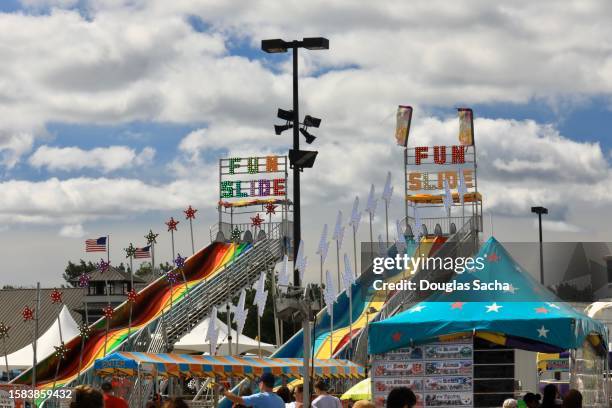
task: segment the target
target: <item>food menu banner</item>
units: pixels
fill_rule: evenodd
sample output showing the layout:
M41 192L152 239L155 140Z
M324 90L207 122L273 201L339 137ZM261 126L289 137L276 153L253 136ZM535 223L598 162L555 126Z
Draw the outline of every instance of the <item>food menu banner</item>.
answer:
M473 407L473 346L471 337L459 341L431 343L413 347L397 349L387 353L374 355L372 366L372 389L374 401L377 407L385 407L387 394L394 388L403 386L411 388L417 397L416 408L435 407Z

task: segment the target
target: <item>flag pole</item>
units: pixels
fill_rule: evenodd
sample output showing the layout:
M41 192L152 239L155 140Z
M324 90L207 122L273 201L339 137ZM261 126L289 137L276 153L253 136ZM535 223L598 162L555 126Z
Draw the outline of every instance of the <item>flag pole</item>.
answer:
M39 326L40 301L40 282L37 282L36 299L36 303L34 327L33 357L33 365L32 382L34 390L36 389L37 385L36 377L37 363L37 345Z
M2 339L3 347L3 352L5 361L5 365L7 374L7 382L10 382L10 373L8 361L8 357L6 349L6 338L8 335L8 329L9 329L4 323L0 323L0 327L2 328L0 331L0 338Z
M355 276L358 277L359 276L358 272L357 261L357 250L356 241L357 229L355 223L353 226L353 234L354 252L354 256L355 272Z

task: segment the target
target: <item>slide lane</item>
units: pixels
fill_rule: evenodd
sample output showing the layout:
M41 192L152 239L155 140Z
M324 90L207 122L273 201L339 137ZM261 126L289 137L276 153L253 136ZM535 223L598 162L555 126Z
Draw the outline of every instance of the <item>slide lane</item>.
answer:
M171 297L173 306L182 301L186 293L186 288L181 276L178 283L173 285L172 292L166 278L162 277L149 285L138 293L137 301L133 304L131 334L146 326L164 313L170 313ZM228 262L240 256L250 248L251 244L213 243L186 260L184 271L187 282L189 288L217 275ZM90 326L91 334L84 342L81 372L91 368L95 360L104 356L106 319L102 318ZM109 324L108 340L106 342L106 354L115 351L128 336L129 304L124 303L116 308ZM65 344L69 350L66 358L61 362L56 382L56 387L66 385L76 378L78 373L79 359L81 347L81 337L77 336ZM38 363L37 368L37 383L40 388L52 388L58 359L53 355ZM23 384L31 384L31 369L14 379L12 383Z

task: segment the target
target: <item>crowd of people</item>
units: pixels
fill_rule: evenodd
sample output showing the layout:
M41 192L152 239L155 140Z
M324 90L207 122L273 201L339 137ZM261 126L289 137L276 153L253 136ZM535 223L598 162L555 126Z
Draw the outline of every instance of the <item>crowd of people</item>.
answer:
M259 393L253 393L248 385L243 386L237 395L220 385L217 391L233 403L232 408L303 408L303 385L297 385L291 390L284 385L274 391L276 380L275 376L269 373L264 373L258 380ZM582 408L582 396L580 392L574 389L568 391L562 398L554 384L549 384L544 388L543 397L539 394L528 392L520 399L508 399L504 401L502 408ZM88 385L82 385L75 388L70 408L128 408L127 402L122 398L114 395L112 383L103 383L100 390ZM314 408L343 408L341 401L329 393L329 384L323 380L319 380L314 385L315 394L310 405ZM413 408L418 401L413 391L406 387L397 387L390 391L386 401L386 408ZM188 408L187 403L180 398L176 398L163 401L160 395L156 394L151 401L147 404L147 408ZM366 399L352 403L351 408L374 408L374 404Z

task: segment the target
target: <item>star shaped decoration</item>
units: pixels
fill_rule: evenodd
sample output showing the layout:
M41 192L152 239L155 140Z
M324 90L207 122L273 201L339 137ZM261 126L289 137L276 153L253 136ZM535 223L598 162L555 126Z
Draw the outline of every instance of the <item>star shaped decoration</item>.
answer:
M10 328L10 327L5 325L4 322L0 322L0 340L3 339L8 338L8 332Z
M56 289L54 289L51 293L50 295L52 303L55 304L62 303L62 299L63 293L60 291Z
M175 264L177 268L181 269L184 268L185 264L186 257L182 257L179 252L175 260Z
M542 327L539 329L537 329L538 335L538 337L542 337L547 338L547 335L550 330L545 328L542 324Z
M174 284L178 282L178 274L173 271L169 271L166 273L166 277L169 282L169 283Z
M54 346L55 352L55 356L61 360L65 359L69 350L65 345L64 342L61 342L60 346Z
M102 259L101 259L99 263L97 265L98 270L102 273L103 273L109 270L110 268L110 262L107 262Z
M402 336L401 332L396 332L392 334L392 340L397 343L398 342L401 340L401 336Z
M187 209L185 210L184 211L187 220L188 219L195 219L195 215L198 210L191 207L193 206L189 205Z
M559 306L553 303L546 303L549 307L559 310L560 308Z
M538 314L546 314L550 312L549 310L544 307L538 307L540 308L535 308L535 312Z
M84 322L79 325L79 333L82 339L86 339L90 336L92 331L86 322Z
M30 308L29 306L25 306L22 312L22 316L24 321L34 320L34 309Z
M421 312L425 307L426 306L421 305L417 305L410 309L409 313Z
M135 303L138 296L137 291L136 293L135 289L131 289L127 294L127 301L130 303Z
M499 312L499 309L503 307L504 306L498 305L495 301L493 304L484 306L487 308L487 313L492 312Z
M500 258L495 252L493 252L487 256L487 260L490 262L498 262Z
M231 239L232 241L236 241L240 239L241 232L237 227L232 231L231 235Z
M266 215L271 215L276 214L275 210L276 210L277 207L278 206L272 203L269 203L265 205Z
M462 310L463 306L466 303L464 302L455 302L451 304L451 309L457 309Z
M80 275L78 285L82 288L89 287L90 282L91 278L87 273L84 273Z
M255 217L251 217L252 225L254 227L260 227L264 220L265 219L261 218L259 214L255 214L257 215Z
M160 235L155 233L151 230L150 230L148 234L145 237L146 240L148 245L156 244L157 243L156 238Z
M126 253L126 258L133 258L136 253L136 249L131 242L128 247L124 249Z
M114 311L113 307L109 305L103 308L103 312L104 316L108 319L112 318Z
M171 231L175 231L177 230L177 226L179 223L180 222L173 219L175 218L171 217L165 224L166 224L169 232Z

